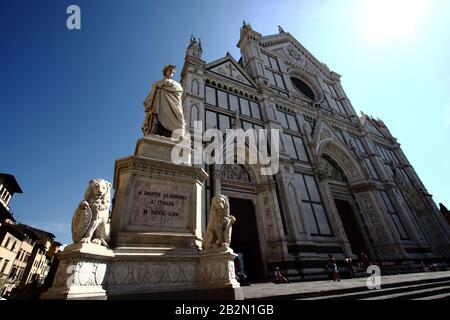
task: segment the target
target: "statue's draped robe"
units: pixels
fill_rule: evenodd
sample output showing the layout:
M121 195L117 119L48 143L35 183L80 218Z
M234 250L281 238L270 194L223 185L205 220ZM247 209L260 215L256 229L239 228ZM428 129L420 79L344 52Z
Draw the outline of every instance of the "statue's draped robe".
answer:
M181 98L183 91L181 84L171 79L164 79L153 84L152 89L145 101L144 104L146 111L150 117L143 126L144 134L155 133L151 131L154 126L155 115L160 124L166 129L172 132L178 129L185 130L185 123Z

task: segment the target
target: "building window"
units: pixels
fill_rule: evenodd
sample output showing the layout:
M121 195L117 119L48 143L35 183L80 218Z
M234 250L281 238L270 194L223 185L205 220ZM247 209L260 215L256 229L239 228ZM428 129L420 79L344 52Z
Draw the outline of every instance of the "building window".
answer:
M219 90L217 90L217 106L224 109L228 110L228 104L227 93L223 91Z
M395 209L389 196L385 191L379 191L380 195L382 199L382 204L389 216L398 234L402 240L409 240L409 237L403 224L398 214Z
M299 128L295 115L284 112L278 109L277 110L278 118L281 123L283 128L286 129L297 132L299 132Z
M285 133L283 133L285 145L286 152L289 154L290 158L300 160L305 162L309 162L309 159L304 145L303 140L301 137Z
M250 105L251 113L252 117L260 120L262 119L260 109L258 104L252 101L250 101Z
M195 79L193 80L192 81L191 92L198 95L199 93L199 84L197 80Z
M342 138L346 143L346 144L350 146L353 145L359 153L360 152L363 156L363 165L367 170L371 178L376 180L380 179L378 173L375 168L371 159L367 156L367 151L363 143L361 138L353 135L354 134L349 134L347 139L346 140L342 134Z
M393 166L388 163L383 163L385 164L386 172L389 178L393 178L394 176L394 171Z
M270 70L266 69L266 72L268 77L269 83L273 86L281 89L286 90L286 88L282 77L281 74L274 72Z
M265 66L269 68L273 69L277 71L280 71L279 65L277 59L264 53L262 53L262 56Z
M307 224L312 235L321 236L331 236L332 234L324 207L317 185L313 176L309 175L305 175L297 173L295 176L296 183L301 193L302 202L301 207Z
M214 112L207 110L206 109L205 120L206 118L205 125L205 130L212 128L215 128L221 130L224 134L226 129L230 129L231 127L231 119L229 116L219 113Z
M216 104L216 91L214 88L207 86L205 86L205 99L206 103L210 104L215 106Z
M320 85L325 93L328 103L333 110L337 112L342 113L347 115L348 113L341 99L337 93L333 85L323 82L325 81L319 80Z
M404 167L400 162L399 159L394 151L390 149L374 143L375 148L376 152L383 160L385 166L386 172L389 178L393 178L397 175L399 175L407 181L411 183L414 181L411 178L407 173ZM393 164L395 164L395 170Z
M375 149L377 153L383 160L387 162L391 161L397 164L401 164L400 163L397 157L393 151L393 150L383 147L377 144L373 144L375 145Z
M361 153L366 154L367 152L362 142L361 138L353 136L354 135L349 134L349 138L351 142L352 141L356 149ZM349 143L350 145L350 142Z
M6 205L8 205L10 201L10 200L12 197L11 193L10 195L9 193L7 197L5 200Z
M197 121L198 121L198 109L196 105L194 103L191 107L190 120L190 127L194 128L194 122Z
M237 112L239 112L239 106L238 97L232 94L229 94L229 105L230 111Z
M6 188L4 188L4 189L1 193L1 197L3 200L8 192Z
M258 120L262 120L259 104L256 102L243 97L239 97L233 94L217 89L207 86L205 86L206 103L212 105L228 111L237 112L248 117L254 118Z
M315 100L315 96L313 90L302 80L296 77L291 77L290 79L295 88L301 93L308 98L312 100Z
M309 162L309 158L302 138L299 134L299 128L295 115L287 113L279 109L277 109L278 118L284 130L288 130L296 132L292 134L285 132L282 134L285 148L284 147L285 151L289 154L290 158L299 160Z
M408 181L412 182L409 176L404 168L400 168L398 169L400 173L406 181Z
M249 102L248 100L240 97L239 99L240 105L241 114L245 115L250 117L251 116Z
M3 246L7 249L8 249L8 246L10 241L10 237L6 237L6 238L5 242Z
M263 53L262 54L263 59L266 67L265 71L268 78L270 84L275 87L285 90L286 90L286 87L282 76L280 72L280 68L277 59L274 58Z
M224 134L226 131L226 129L230 129L231 127L231 123L230 117L227 116L222 114L218 114L219 122L219 128Z
M1 269L0 274L4 274L5 271L10 261L11 260L5 259L4 263Z
M17 271L17 267L13 266L11 270L9 278L12 279L14 278Z
M311 118L304 115L304 119L308 125L310 129L310 133L311 137L313 136L316 124L316 120Z
M205 118L205 130L207 130L211 128L218 128L217 119L217 114L214 112L207 110L206 109Z
M371 178L377 180L379 179L379 176L371 160L372 159L367 158L363 158L363 163L369 173Z

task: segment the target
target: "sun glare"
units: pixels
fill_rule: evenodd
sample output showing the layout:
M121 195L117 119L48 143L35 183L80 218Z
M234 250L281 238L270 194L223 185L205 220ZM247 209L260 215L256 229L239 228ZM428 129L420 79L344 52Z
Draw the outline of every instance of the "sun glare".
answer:
M426 0L362 0L358 12L361 29L365 38L370 41L394 41L406 39L414 37L418 29L420 22L422 21L426 11Z

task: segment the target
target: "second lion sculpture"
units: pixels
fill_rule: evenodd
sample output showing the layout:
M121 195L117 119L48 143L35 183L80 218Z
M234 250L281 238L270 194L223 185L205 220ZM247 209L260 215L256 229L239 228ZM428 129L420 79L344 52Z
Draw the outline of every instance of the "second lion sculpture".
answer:
M223 195L219 195L212 198L212 200L208 226L203 238L203 249L206 250L213 248L222 247L228 248L230 246L232 229L232 225L236 222L236 218L230 214L229 201L228 197Z
M111 183L102 179L95 179L90 181L84 196L84 200L80 203L74 214L72 221L72 236L74 243L94 243L108 247L108 243L110 234L109 213L110 205Z

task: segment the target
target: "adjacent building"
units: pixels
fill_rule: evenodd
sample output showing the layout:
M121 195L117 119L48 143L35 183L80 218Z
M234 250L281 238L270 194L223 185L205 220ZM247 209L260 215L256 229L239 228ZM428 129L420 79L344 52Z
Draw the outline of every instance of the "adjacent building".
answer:
M49 273L51 266L55 261L55 256L59 249L60 243L54 241L55 236L51 233L22 224L17 224L9 208L9 204L14 193L22 193L22 190L13 175L0 173L0 296L7 294L17 287L26 285L33 282L43 284L45 279Z
M281 133L280 168L278 174L266 176L260 174L263 164L203 165L210 177L204 188L204 226L207 220L210 200L216 193L229 196L232 214L236 216L231 245L235 251L242 254L244 268L250 278L267 278L277 266L286 272L291 279L308 279L324 277L327 256L332 253L340 262L348 255L354 259L363 252L380 265L402 271L414 271L421 260L445 261L450 258L450 234L449 227L414 168L383 121L364 114L358 115L341 84L341 76L314 57L299 41L280 27L278 34L262 35L244 22L237 45L240 49L241 57L238 61L227 53L223 58L210 62L202 61L202 46L199 40L191 38L181 76L184 93L183 104L186 121L193 135L194 121L202 121L203 129L216 128L224 131L229 128L278 129Z
M54 255L54 250L56 250L54 238L56 237L51 233L41 230L25 225L20 224L19 226L24 230L24 232L30 231L37 235L37 240L34 246L30 258L30 262L27 266L23 277L20 284L24 285L31 282L36 281L42 285L50 269L51 260L53 259Z
M14 265L19 249L18 244L21 244L22 240L22 235L13 228L9 228L9 225L2 225L0 228L0 295L2 295L6 292L9 291L10 287L6 285Z
M9 174L0 173L0 223L6 222L11 222L14 220L10 211L9 204L12 198L15 193L22 193L22 191L14 176Z
M30 264L30 256L31 256L38 237L33 232L29 231L24 232L24 230L17 225L5 223L0 228L0 240L2 245L0 257L8 260L9 267L7 267L7 261L3 262L5 268L2 275L3 279L2 283L0 283L0 294L3 295L19 285L24 275L28 264Z

